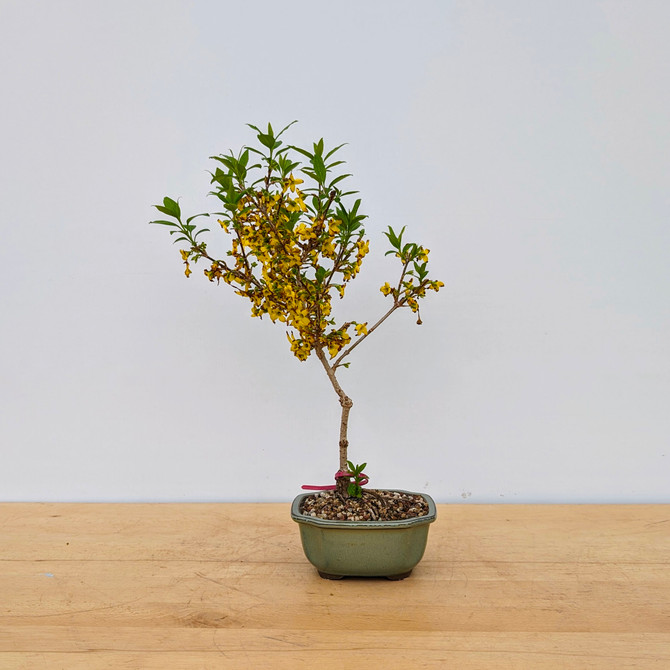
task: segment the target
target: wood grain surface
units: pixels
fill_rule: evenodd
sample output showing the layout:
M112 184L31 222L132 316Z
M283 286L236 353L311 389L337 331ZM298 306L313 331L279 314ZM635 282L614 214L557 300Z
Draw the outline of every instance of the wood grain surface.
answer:
M39 504L0 503L0 669L5 670L91 670L108 669L187 670L342 668L392 669L439 668L500 670L529 668L669 670L670 658L670 505L438 505L438 519L431 527L426 555L409 579L397 583L379 579L321 580L302 554L297 526L289 519L289 504Z

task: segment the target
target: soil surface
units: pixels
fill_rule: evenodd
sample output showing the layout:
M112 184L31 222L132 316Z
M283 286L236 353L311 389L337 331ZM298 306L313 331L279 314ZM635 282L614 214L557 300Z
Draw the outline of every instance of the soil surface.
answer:
M427 515L429 511L428 503L421 495L382 490L364 489L362 498L343 498L335 491L324 491L305 497L302 502L300 510L304 515L323 519L345 521L388 521L403 520Z

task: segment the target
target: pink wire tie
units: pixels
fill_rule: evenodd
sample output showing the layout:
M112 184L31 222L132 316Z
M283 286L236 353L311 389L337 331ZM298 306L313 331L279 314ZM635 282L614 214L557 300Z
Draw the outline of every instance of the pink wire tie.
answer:
M309 485L304 485L300 488L304 490L324 491L335 490L337 485L314 486ZM335 479L336 481L341 478L347 478L351 480L354 476L351 472L340 470L335 474ZM360 473L359 485L364 486L368 483L369 479L365 473Z

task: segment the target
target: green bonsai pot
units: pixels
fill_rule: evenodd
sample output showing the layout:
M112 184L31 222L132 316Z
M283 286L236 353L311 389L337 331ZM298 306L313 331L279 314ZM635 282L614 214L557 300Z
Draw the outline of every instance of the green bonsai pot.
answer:
M428 515L397 521L339 521L316 518L301 514L300 507L303 499L311 493L297 495L292 505L291 518L299 524L302 545L306 557L316 568L321 578L338 579L346 576L369 577L384 577L395 580L407 578L422 558L426 547L429 525L436 519L436 508L433 499L425 494L420 494L428 503L429 511Z

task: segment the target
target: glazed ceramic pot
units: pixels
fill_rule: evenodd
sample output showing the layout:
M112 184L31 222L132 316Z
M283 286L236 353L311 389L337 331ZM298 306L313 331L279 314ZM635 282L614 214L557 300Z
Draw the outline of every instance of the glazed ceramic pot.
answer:
M292 505L291 516L299 525L303 549L307 558L316 568L321 578L338 579L346 576L367 577L384 577L397 580L407 578L423 556L427 542L429 526L436 518L436 508L433 499L425 494L418 494L427 501L429 509L428 515L397 521L338 521L321 519L303 515L300 511L301 501L312 493L297 495Z

